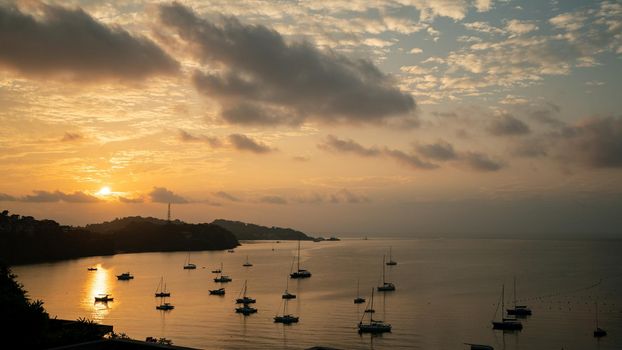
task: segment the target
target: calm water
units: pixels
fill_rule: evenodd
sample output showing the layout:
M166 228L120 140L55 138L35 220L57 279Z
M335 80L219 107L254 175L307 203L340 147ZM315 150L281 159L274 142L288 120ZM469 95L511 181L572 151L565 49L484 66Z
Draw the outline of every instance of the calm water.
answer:
M622 242L483 240L345 240L340 242L302 243L301 265L314 274L310 279L289 281L289 289L299 297L289 302L289 311L300 316L300 323L287 326L273 323L272 317L282 310L282 294L296 249L296 243L247 243L233 252L193 252L190 259L199 267L195 270L182 270L187 253L146 253L87 258L56 263L20 266L13 269L32 297L43 299L49 314L68 319L85 317L114 326L116 331L137 339L153 336L172 339L174 344L211 349L268 348L297 349L320 345L349 349L465 349L463 342L488 344L500 349L621 349L622 342ZM358 278L365 297L379 283L382 271L382 257L392 245L397 266L387 267L388 280L396 284L397 291L377 295L375 299L376 317L393 324L393 332L380 336L358 335L356 328L366 304L353 305ZM515 274L518 280L518 296L533 309L533 316L524 320L523 332L507 333L492 330L490 323L500 296L501 284L505 282L507 304L512 301L512 279ZM234 301L248 279L248 295L257 299L258 313L246 317L234 312ZM153 295L161 276L165 278L175 309L169 312L155 310L158 301ZM221 264L234 281L224 285L227 293L223 297L208 295L208 290L218 288L210 271ZM595 326L594 301L599 301L599 322L610 334L598 342L591 334ZM115 299L107 305L93 303L93 296L103 292L114 294ZM128 271L136 276L132 281L117 281L115 275ZM242 267L247 255L254 266L249 268ZM87 272L86 267L99 265L99 271Z

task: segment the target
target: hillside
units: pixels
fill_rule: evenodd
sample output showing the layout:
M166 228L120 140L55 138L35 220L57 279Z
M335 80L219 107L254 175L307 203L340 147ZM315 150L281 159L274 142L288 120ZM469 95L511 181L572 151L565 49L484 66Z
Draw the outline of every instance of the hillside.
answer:
M254 224L237 221L233 221L221 219L217 219L211 223L222 227L233 233L238 240L312 240L313 238L302 232L288 228L270 227L262 226Z

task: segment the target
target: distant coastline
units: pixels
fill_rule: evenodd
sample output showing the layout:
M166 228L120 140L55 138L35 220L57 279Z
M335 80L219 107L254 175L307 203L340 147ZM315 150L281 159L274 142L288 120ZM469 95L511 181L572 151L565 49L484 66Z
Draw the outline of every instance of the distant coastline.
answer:
M223 250L234 248L240 244L238 240L264 240L268 239L283 240L312 240L313 238L299 231L275 227L268 227L227 220L216 220L212 223L189 224L178 220L170 221L147 217L128 217L97 224L90 224L83 227L64 226L53 220L39 220L32 217L12 214L5 210L0 214L0 261L13 265L17 265L49 262L95 256L102 256L126 253L178 251Z

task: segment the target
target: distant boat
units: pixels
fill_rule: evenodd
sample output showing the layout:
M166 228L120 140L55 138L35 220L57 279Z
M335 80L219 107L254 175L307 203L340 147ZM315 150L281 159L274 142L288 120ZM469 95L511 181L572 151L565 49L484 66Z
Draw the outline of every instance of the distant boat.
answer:
M392 247L390 247L389 255L389 259L386 263L386 265L392 266L397 265L397 262L392 259Z
M370 312L369 315L369 322L363 322L364 318L369 313L364 313L358 326L359 333L380 333L391 332L392 326L389 324L380 320L374 320ZM372 287L372 291L370 303L368 309L373 310L374 291Z
M166 284L163 280L163 277L161 277L160 283L159 283L155 293L155 297L170 297L171 293L166 290Z
M607 334L606 330L603 329L599 327L598 320L598 305L596 301L595 304L595 315L596 327L593 333L593 336L597 338L600 338L606 336Z
M286 278L286 288L284 292L284 294L282 294L282 299L292 299L296 298L296 295L289 292L288 289L289 278ZM292 261L292 263L290 269L290 275L293 268L294 261L295 257Z
M229 253L234 253L235 252L234 249L230 249L226 251Z
M107 302L112 301L115 299L111 296L113 295L105 294L98 294L98 295L94 297L96 303L97 302Z
M231 282L232 280L233 279L226 275L223 275L222 272L222 264L221 262L221 267L220 276L214 278L214 282L223 283Z
M360 304L365 302L366 300L366 299L361 297L360 294L360 289L359 291L360 284L360 280L357 280L357 297L353 299L355 304Z
M225 295L225 288L218 288L220 289L210 290L209 289L209 294L212 295Z
M196 269L196 265L192 263L190 263L190 253L189 251L185 262L183 269Z
M470 346L470 350L494 350L494 348L493 347L488 345L474 344L469 343L463 343Z
M516 280L515 276L514 279L514 308L512 309L508 309L506 310L508 315L521 316L527 316L532 315L532 313L531 309L524 305L517 305L516 281Z
M246 294L247 292L247 281L245 280L243 289L242 290L240 293L241 296L242 294L242 298L238 297L236 300L236 303L239 304L247 304L256 303L256 300L247 296Z
M299 321L299 317L288 313L288 301L287 299L283 301L283 314L281 315L275 315L274 320L275 323L281 323L285 324L298 323Z
M158 305L157 304L156 309L166 311L173 310L175 307L171 303L167 302L161 302L160 305Z
M222 263L221 261L220 268L218 269L213 270L210 272L215 273L221 273L222 271Z
M87 270L90 271L96 271L99 269L96 267L88 267Z
M503 318L504 302L504 285L502 285L501 298L501 321L492 321L493 329L500 330L508 330L512 331L517 330L522 330L522 323L515 318ZM498 310L498 305L497 308ZM496 311L495 314L496 316Z
M235 309L236 313L241 313L246 316L250 315L250 314L258 312L257 311L257 309L252 307L247 304L244 304L244 305Z
M396 289L394 284L390 282L386 282L385 277L385 256L383 256L383 262L382 267L383 265L382 280L382 285L377 287L377 290L380 291L384 292L387 291L395 291L395 289Z
M246 261L242 266L246 267L250 267L254 265L253 264L249 262L248 258L248 254L246 257Z
M300 239L298 242L297 263L297 271L294 272L290 274L290 277L295 279L302 278L310 278L311 276L311 272L300 268Z
M128 272L124 273L120 274L122 275L117 275L118 280L127 280L134 279L134 276L129 273L131 272Z

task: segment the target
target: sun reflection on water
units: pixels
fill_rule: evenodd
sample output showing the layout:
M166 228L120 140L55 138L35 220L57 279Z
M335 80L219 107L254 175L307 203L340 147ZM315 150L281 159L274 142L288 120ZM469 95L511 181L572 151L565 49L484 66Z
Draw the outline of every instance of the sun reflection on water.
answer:
M102 294L108 294L114 297L113 295L113 283L111 283L111 275L108 270L104 268L98 263L96 271L90 271L89 276L85 281L83 305L84 308L91 313L91 319L98 322L102 321L109 313L115 301L107 302L95 302L95 296Z

